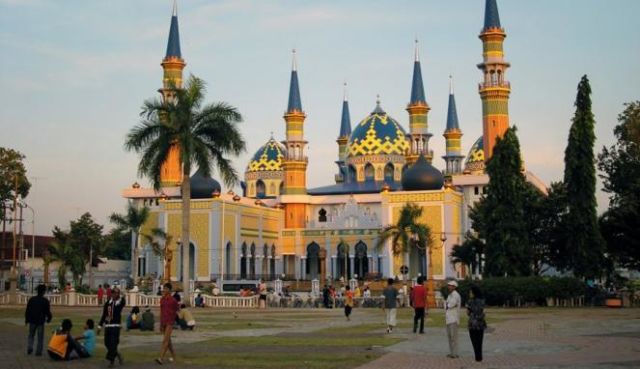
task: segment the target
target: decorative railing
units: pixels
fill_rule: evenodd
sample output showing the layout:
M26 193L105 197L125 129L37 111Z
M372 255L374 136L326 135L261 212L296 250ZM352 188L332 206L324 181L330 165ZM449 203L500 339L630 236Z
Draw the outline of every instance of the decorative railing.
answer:
M160 306L160 302L161 296L153 295L147 295L135 293L128 293L129 301L126 302L130 306L156 306L154 307Z
M83 306L98 306L99 304L97 295L80 294L76 294L76 305Z
M205 307L222 308L235 308L242 309L253 308L257 308L258 304L259 296L244 297L230 296L214 296L204 295L202 296ZM195 304L194 298L196 297L192 296L192 304Z
M0 296L0 305L10 304L9 303L9 294L7 293L1 293Z

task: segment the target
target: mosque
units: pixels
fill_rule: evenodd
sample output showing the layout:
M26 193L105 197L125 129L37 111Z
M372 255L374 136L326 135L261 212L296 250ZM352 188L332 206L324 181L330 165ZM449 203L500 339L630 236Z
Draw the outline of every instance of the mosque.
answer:
M306 115L302 105L295 55L290 80L288 105L283 117L287 135L280 142L272 136L253 155L246 167L241 195L225 189L214 178L206 178L197 171L191 178L191 242L189 246L189 277L195 281L286 278L300 280L354 278L401 277L412 278L429 275L438 280L464 277L471 272L462 265L452 265L449 256L454 245L462 243L466 232L470 230L469 209L482 195L489 180L484 170L496 141L509 127L508 103L511 87L505 75L510 65L504 58L503 45L506 34L500 23L496 0L486 0L484 25L479 36L483 46L483 61L477 65L482 75L479 90L482 106L483 135L475 141L466 157L462 153L462 133L457 116L454 92L450 87L446 125L443 134L446 140L443 171L433 167L434 152L428 145L432 135L428 115L431 108L425 97L417 45L413 69L410 99L406 107L408 115L408 130L397 120L387 114L378 100L370 114L352 127L348 102L345 94L337 139L337 171L334 184L309 189L306 182L307 159L304 131ZM161 228L176 240L180 240L181 218L180 184L182 180L178 152L174 150L162 169L162 189L158 191L135 184L131 188L123 190L123 197L151 209L151 216L140 232L148 235L153 228ZM376 247L378 235L383 227L396 222L402 206L411 202L423 208L422 222L430 227L434 238L430 252L416 250L400 255L394 255L389 244ZM167 262L153 254L149 246L144 246L136 259L138 276L164 276L178 282L182 275L182 246L174 241L168 247L172 255ZM181 55L177 13L174 7L166 54L161 64L164 72L163 85L159 92L167 99L172 83L181 87L185 61ZM545 193L547 188L536 176L525 170L526 179Z

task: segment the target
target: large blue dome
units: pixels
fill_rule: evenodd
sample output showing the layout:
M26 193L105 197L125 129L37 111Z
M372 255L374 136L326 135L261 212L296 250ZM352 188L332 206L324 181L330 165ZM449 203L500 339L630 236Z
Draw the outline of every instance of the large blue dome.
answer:
M404 155L409 148L409 144L406 137L406 132L398 122L387 114L381 107L378 100L375 110L357 125L351 134L348 145L348 157L368 155Z

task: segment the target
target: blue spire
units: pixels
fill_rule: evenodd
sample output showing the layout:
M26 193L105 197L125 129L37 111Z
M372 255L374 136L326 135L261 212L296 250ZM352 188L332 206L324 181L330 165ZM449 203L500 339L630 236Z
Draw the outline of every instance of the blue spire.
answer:
M295 111L302 112L301 101L298 81L296 60L295 53L297 52L293 48L293 57L291 77L287 112L291 112Z
M450 89L448 105L447 122L446 127L446 131L457 129L459 130L459 126L454 94L453 89L452 77L450 75Z
M346 91L346 81L344 84L345 87L344 98L342 109L342 114L340 130L339 137L349 137L351 134L351 126L349 108L347 96Z
M177 5L174 0L174 6L172 15L169 35L167 47L166 54L165 58L173 57L182 58L181 55L179 32L177 13Z
M413 76L411 94L410 104L422 103L426 103L423 84L421 73L421 68L419 59L418 48L418 40L416 39L415 61L414 64Z
M484 29L495 28L501 28L498 10L497 4L497 0L486 0L485 6L485 10Z

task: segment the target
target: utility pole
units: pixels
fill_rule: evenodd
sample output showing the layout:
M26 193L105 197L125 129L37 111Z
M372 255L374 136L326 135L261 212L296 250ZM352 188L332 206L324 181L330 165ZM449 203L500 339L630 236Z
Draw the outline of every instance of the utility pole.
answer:
M17 207L18 185L18 177L14 173L14 198L12 215L13 225L13 235L12 239L13 253L12 274L15 278L15 274L17 265L16 257L17 245L17 221L16 217Z

